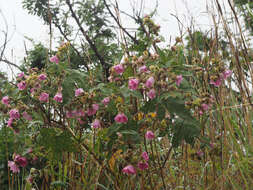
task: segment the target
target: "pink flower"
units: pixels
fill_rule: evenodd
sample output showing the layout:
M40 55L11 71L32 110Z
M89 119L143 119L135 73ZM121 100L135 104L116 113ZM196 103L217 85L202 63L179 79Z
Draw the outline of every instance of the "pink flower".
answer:
M26 82L25 81L21 81L21 82L17 84L19 90L24 90L26 87Z
M142 158L146 161L150 160L149 159L148 153L147 152L143 152L142 154Z
M115 116L114 120L118 123L127 123L128 121L128 120L127 116L123 113L119 113Z
M20 117L19 111L16 109L11 109L9 113L10 117L10 118L15 119L19 119Z
M10 127L12 127L12 124L14 119L13 118L9 118L8 123L7 121L7 126Z
M26 120L31 121L32 121L32 116L30 115L25 111L25 113L24 111L22 115Z
M39 100L42 102L48 102L49 98L49 94L44 92L40 94Z
M207 104L203 103L201 106L201 108L204 110L202 111L207 111L209 107Z
M134 90L136 90L138 88L139 80L135 78L131 79L130 79L128 83L128 85L129 89Z
M8 105L9 105L9 97L8 96L4 96L1 101L3 104Z
M124 68L122 64L117 64L119 65L115 65L113 68L114 71L118 74L122 74L124 72Z
M140 170L144 170L148 168L149 166L147 162L139 162L138 165L138 167Z
M26 158L19 155L16 155L14 159L15 162L19 164L19 166L24 167L26 167L28 163L28 162Z
M220 78L215 81L211 80L210 83L211 85L212 83L215 87L219 87L222 83L222 80Z
M84 90L81 88L79 88L75 90L75 96L77 97L80 96L83 92L84 94Z
M50 62L53 62L57 64L59 63L59 58L55 55L56 56L52 56L50 59Z
M151 89L147 94L147 95L150 99L154 99L156 97L156 93L154 89Z
M224 80L225 80L232 75L232 71L231 70L227 70L222 73L223 75Z
M145 135L145 138L149 140L151 140L155 138L155 136L153 132L151 131L147 131Z
M99 128L100 128L101 125L99 120L97 119L96 118L92 124L92 126L94 129Z
M22 72L18 74L17 77L21 79L22 78L24 77L24 72Z
M145 85L147 88L151 88L153 85L155 81L154 77L149 77L146 82Z
M38 79L42 81L47 79L47 75L45 74L40 74L38 78Z
M57 102L61 103L63 100L62 93L58 92L58 94L57 92L53 99Z
M19 173L20 171L19 167L17 166L19 165L15 165L17 164L13 161L8 161L8 167L10 167L10 170L14 173Z
M181 83L183 79L182 75L177 75L176 78L176 84L178 87Z
M138 71L141 73L144 73L148 71L148 68L144 65L140 67Z
M102 102L104 105L104 106L108 105L110 101L110 97L105 97L102 101Z
M95 115L98 109L99 109L99 105L97 104L92 104L92 108L89 108L87 111L88 116L90 116Z
M131 174L132 175L136 174L136 170L135 169L132 165L127 165L129 166L124 167L122 170L123 173L127 174Z

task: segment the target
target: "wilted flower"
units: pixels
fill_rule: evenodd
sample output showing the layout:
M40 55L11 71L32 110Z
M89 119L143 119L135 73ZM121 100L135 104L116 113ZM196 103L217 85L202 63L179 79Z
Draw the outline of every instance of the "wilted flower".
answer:
M129 166L124 167L122 170L123 173L127 174L131 174L132 175L136 174L136 170L135 169L132 165L127 165Z

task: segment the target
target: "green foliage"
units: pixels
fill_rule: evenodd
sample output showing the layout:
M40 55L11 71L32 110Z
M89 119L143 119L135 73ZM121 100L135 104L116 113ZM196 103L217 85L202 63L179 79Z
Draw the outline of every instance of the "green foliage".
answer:
M28 68L36 68L40 69L45 68L48 58L48 50L45 46L40 43L36 44L35 43L33 49L28 51L28 56L27 56L25 61L22 66L25 71Z
M71 134L67 131L63 131L55 129L42 128L41 130L40 128L40 133L38 137L37 138L37 142L40 146L45 148L48 152L50 157L51 156L54 158L60 159L63 152L75 152L76 150L76 146L72 138Z

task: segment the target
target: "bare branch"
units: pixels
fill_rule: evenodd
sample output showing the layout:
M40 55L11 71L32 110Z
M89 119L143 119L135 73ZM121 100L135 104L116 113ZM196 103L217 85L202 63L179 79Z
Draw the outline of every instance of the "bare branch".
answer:
M91 48L92 49L99 60L104 70L104 71L107 79L109 76L109 66L105 61L104 59L100 54L96 46L90 38L87 33L82 26L78 18L77 17L76 13L74 11L72 6L70 2L70 0L66 0L66 2L71 12L72 16L76 22L80 30L89 44Z

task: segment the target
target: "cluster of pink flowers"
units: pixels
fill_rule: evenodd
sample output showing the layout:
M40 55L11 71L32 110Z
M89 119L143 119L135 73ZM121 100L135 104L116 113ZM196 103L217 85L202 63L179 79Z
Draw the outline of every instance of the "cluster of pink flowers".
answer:
M143 160L138 162L138 167L140 170L144 170L148 168L149 166L148 162L149 158L148 154L147 152L143 152L141 156ZM122 172L126 174L132 175L136 174L136 170L133 165L128 165L122 169Z
M223 80L225 80L232 75L232 71L230 70L226 70L222 73L221 73L219 78L215 81L211 80L210 83L211 84L215 86L215 87L219 87L222 83Z
M26 167L28 163L28 162L26 158L21 156L17 154L16 156L14 152L15 157L14 155L14 161L8 161L8 166L9 166L11 171L14 173L18 173L20 172L20 168L18 167Z
M128 121L128 120L127 116L123 113L119 113L115 116L114 120L118 123L127 123Z

